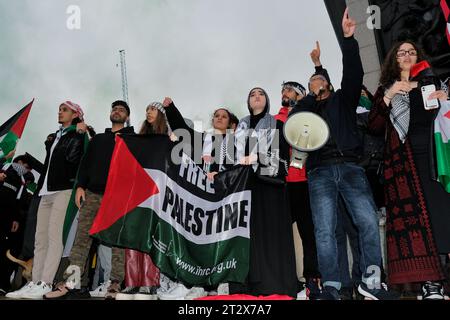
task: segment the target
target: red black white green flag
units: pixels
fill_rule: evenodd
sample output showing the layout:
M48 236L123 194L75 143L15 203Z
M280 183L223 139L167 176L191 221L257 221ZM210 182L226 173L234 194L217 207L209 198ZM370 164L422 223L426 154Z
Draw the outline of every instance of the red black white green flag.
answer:
M447 22L446 27L446 34L449 45L450 45L450 1L448 0L441 0L440 4L443 11L446 22Z
M2 125L0 127L0 158L6 155L15 149L18 141L21 137L30 112L32 106L34 101L34 98L29 104L24 107ZM8 162L13 161L10 158Z
M251 167L239 167L218 174L213 182L208 180L203 170L184 154L181 158L176 151L176 145L165 136L155 135L146 137L121 135L116 138L116 145L112 158L106 190L101 206L90 231L91 235L108 244L142 251L150 254L152 259L162 272L183 282L194 285L212 285L228 281L243 282L248 274L251 206L251 193L248 185L251 172Z

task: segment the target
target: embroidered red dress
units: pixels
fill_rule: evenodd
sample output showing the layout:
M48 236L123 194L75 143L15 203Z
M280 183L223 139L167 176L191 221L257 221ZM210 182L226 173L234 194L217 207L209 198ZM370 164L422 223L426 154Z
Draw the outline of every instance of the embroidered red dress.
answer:
M387 213L386 232L388 276L390 284L441 280L445 278L439 258L439 253L444 253L450 246L450 215L448 211L450 207L450 197L438 183L432 180L432 138L433 122L436 111L424 111L421 95L418 87L410 92L410 122L408 134L404 144L400 139L389 118L391 107L386 105L383 99L385 89L379 88L375 96L374 103L369 116L369 129L376 133L383 134L386 129L387 140L384 158L385 197ZM439 235L440 249L435 239ZM439 225L441 219L444 224L449 221L448 225ZM449 232L445 235L445 229Z

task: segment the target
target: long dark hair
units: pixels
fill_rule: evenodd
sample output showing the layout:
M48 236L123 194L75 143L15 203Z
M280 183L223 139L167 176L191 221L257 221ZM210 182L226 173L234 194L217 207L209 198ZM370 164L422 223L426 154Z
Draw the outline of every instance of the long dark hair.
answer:
M165 116L161 111L157 109L157 117L154 123L155 124L151 124L146 120L144 121L139 132L139 134L143 135L150 134L168 134L168 128ZM146 113L149 109L150 108L154 106L150 105L146 108Z
M395 43L386 56L386 57L382 66L380 81L380 85L385 88L390 87L395 81L400 80L401 72L397 59L397 52L401 45L408 43L414 47L417 52L417 59L416 63L426 59L426 57L422 49L413 41L407 40Z
M221 110L225 111L227 114L229 118L229 123L228 121L227 129L230 129L231 127L231 120L232 116L231 112L226 108L223 107L216 109L213 114L212 124L214 128L214 118L217 112Z

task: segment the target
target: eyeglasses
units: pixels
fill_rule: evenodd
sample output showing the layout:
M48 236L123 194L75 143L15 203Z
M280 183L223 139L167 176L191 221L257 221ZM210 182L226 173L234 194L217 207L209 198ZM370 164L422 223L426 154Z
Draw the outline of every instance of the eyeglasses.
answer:
M401 50L397 51L397 54L396 55L398 58L406 56L407 53L410 56L417 56L417 51L414 49L410 49L412 50Z

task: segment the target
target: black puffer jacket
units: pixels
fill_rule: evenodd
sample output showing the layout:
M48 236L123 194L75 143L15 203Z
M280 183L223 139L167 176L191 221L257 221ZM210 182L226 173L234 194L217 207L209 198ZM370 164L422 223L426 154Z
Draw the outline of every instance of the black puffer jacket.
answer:
M85 134L79 134L74 130L68 132L61 137L54 150L51 159L49 159L51 149L53 142L56 138L56 134L50 135L45 143L47 153L44 166L45 168L45 173L48 169L47 190L50 191L55 191L68 190L73 188L78 168L84 152L84 146ZM41 189L45 178L45 174L40 176L38 184L38 189Z

